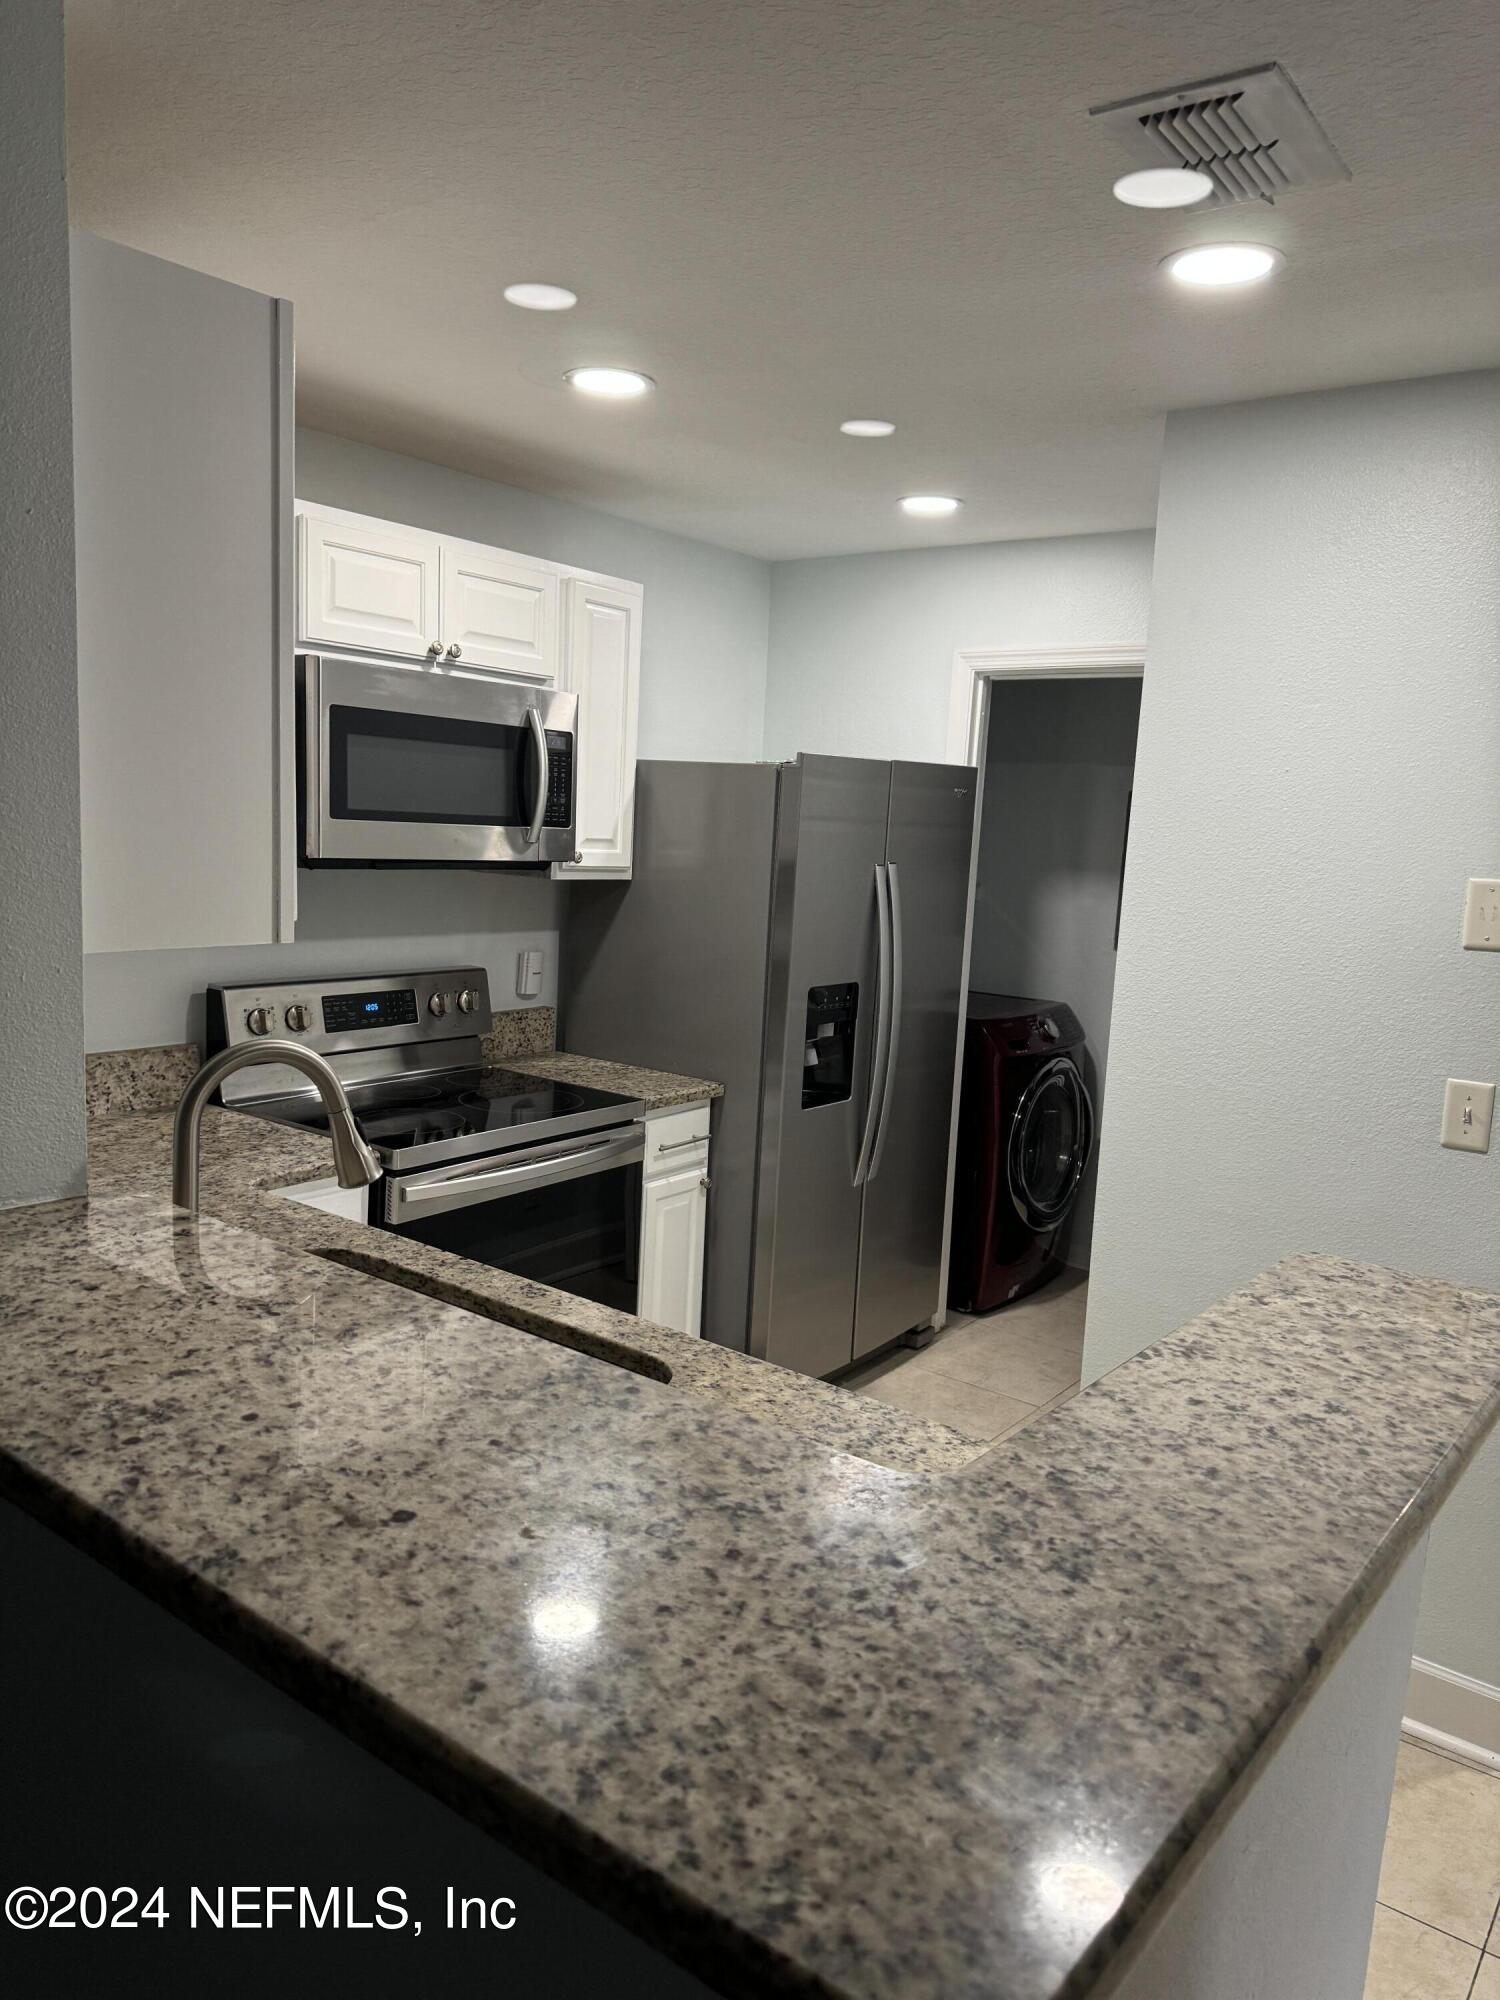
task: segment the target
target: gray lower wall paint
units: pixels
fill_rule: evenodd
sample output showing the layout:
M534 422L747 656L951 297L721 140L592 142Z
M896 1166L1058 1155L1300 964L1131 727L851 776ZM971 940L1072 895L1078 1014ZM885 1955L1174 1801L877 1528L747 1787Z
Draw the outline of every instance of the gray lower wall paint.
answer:
M1025 649L1144 643L1150 592L1152 535L1140 532L976 545L777 563L773 568L764 754L781 759L802 751L931 760L944 758L949 690L955 652L965 648Z
M539 1001L556 1005L559 909L568 891L539 876L499 880L462 871L304 870L299 877L298 935L295 943L154 952L91 954L85 959L85 1031L88 1050L143 1047L189 1040L201 1043L206 986L305 976L357 977L367 973L483 965L490 976L492 1004L498 1009L537 1004L515 995L515 952L524 947L540 947L546 952L545 983Z
M4 904L0 914L0 1107L0 1208L80 1193L85 1173L83 1074L78 726L71 415L69 270L61 0L30 0L0 12L0 427L0 632L5 654L3 714L0 718L0 851L3 855Z
M298 429L296 477L298 496L635 580L644 586L639 755L646 758L752 761L762 756L771 568L760 560L651 528L597 510L460 473L445 467L306 429Z
M1500 873L1500 375L1482 373L1179 414L1168 423L1112 1044L1109 1125L1101 1158L1085 1366L1091 1379L1290 1251L1317 1249L1500 1289L1500 1158L1440 1150L1438 1131L1444 1077L1494 1078L1500 1068L1500 957L1458 948L1465 878ZM1492 1441L1458 1489L1433 1535L1417 1651L1442 1665L1500 1685L1500 1442Z
M1093 681L998 681L992 687L970 975L971 988L1061 1000L1073 1008L1089 1038L1084 1071L1102 1124L1116 953L1114 940L1122 852L1140 706L1140 680L1109 679ZM1098 1154L1096 1150L1063 1235L1062 1250L1070 1265L1088 1267Z
M297 435L297 491L306 499L414 524L630 578L645 585L639 755L750 761L761 755L769 610L769 567L760 561L548 497L496 484L440 466L305 429ZM569 890L537 879L442 871L302 871L296 944L224 950L90 955L86 965L86 1036L90 1051L199 1038L202 990L207 983L321 972L347 976L378 968L475 962L487 965L497 1005L514 1005L514 953L525 944L543 944L549 961L544 999L554 1001L560 930Z

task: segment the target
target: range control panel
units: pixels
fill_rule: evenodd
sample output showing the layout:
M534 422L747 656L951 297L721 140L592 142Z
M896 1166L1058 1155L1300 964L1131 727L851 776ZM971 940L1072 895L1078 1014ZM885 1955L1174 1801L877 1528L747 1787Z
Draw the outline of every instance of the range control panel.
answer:
M291 1040L328 1057L405 1046L415 1051L423 1045L469 1039L476 1042L492 1025L487 973L481 966L434 973L377 975L354 979L309 979L296 982L209 988L206 997L208 1051L278 1039ZM225 1080L227 1096L264 1094L265 1072L251 1067ZM468 1057L455 1049L439 1059L461 1065Z

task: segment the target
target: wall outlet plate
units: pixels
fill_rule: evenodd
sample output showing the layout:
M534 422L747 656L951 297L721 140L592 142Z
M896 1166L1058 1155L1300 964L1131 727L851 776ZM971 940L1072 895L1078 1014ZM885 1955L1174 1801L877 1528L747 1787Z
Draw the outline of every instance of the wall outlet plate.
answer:
M1474 950L1500 950L1500 879L1472 878L1467 882L1462 938L1463 948Z
M1496 1086L1492 1083L1448 1078L1445 1088L1441 1135L1442 1147L1484 1153L1489 1150Z

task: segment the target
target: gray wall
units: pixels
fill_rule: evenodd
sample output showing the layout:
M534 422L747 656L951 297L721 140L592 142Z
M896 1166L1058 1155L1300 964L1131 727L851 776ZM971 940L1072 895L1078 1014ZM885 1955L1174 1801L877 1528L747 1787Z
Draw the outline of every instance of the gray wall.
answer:
M1152 536L1144 532L975 545L781 563L774 565L764 754L781 759L801 751L936 760L944 758L949 690L955 652L963 647L1020 649L1138 643L1145 638L1150 590Z
M84 1182L78 730L75 624L68 251L61 0L29 0L0 12L0 428L0 635L4 651L3 713L0 717L0 830L4 891L0 920L0 1208L80 1193Z
M190 1040L202 1043L204 989L210 984L317 976L356 977L366 973L483 965L489 974L493 1006L504 1009L537 1003L517 1000L514 956L524 947L541 947L547 956L541 1003L556 1003L559 911L568 891L534 875L499 881L461 871L321 870L300 873L297 942L194 950L90 954L85 957L84 1028L88 1050L141 1047Z
M450 469L304 429L297 436L297 488L299 496L629 577L645 585L639 755L748 761L760 756L766 671L770 571L765 563L569 503L488 482ZM514 953L525 944L542 944L548 958L546 1000L554 1000L560 927L570 890L530 877L501 878L463 872L301 872L296 944L194 951L91 954L86 962L86 1036L90 1051L198 1037L202 987L215 981L476 962L489 968L496 1003L514 1006Z
M1500 1158L1441 1151L1437 1139L1444 1077L1494 1078L1500 1068L1500 958L1458 948L1464 879L1500 871L1500 375L1485 373L1179 414L1168 425L1113 1033L1109 1123L1101 1163L1084 1369L1090 1379L1290 1251L1318 1249L1500 1289ZM1448 1667L1500 1685L1500 1443L1492 1442L1450 1503L1433 1536L1417 1651Z
M1081 681L1000 681L992 687L970 975L971 988L1062 1000L1076 1012L1088 1038L1085 1072L1102 1125L1115 959L1114 937L1127 806L1131 789L1141 689L1136 678ZM1088 1268L1098 1154L1096 1149L1061 1244L1070 1265Z

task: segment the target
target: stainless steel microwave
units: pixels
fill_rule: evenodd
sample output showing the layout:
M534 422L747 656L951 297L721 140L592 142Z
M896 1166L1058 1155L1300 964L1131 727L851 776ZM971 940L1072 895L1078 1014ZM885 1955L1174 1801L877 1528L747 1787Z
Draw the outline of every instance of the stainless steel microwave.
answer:
M308 653L297 656L301 856L308 865L454 865L541 864L575 859L577 696L498 676L370 663L353 657Z

